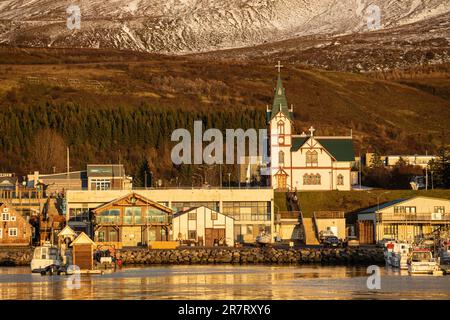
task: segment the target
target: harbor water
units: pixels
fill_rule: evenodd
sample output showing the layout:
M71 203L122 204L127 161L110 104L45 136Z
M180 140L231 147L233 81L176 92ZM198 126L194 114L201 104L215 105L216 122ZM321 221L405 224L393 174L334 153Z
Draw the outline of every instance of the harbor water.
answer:
M100 275L80 275L78 279L68 276L42 276L38 274L31 274L28 267L0 267L0 299L59 299L190 299L279 299L286 300L309 299L450 299L450 276L409 276L407 272L400 271L385 267L380 267L380 289L369 289L367 285L368 275L366 267L305 265L299 266L257 266L174 265L170 266L156 266L128 267Z

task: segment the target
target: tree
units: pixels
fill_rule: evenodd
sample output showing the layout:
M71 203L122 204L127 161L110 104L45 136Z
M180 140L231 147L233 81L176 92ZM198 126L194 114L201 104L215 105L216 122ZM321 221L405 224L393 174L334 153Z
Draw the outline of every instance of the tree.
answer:
M51 129L43 129L38 131L34 138L31 150L37 170L47 173L53 172L53 168L61 172L65 168L66 158L66 145L63 138L58 133Z
M133 184L134 187L142 187L140 188L147 186L147 187L151 187L152 183L152 177L150 167L147 159L144 158L141 162L134 177Z
M447 148L443 146L441 146L438 151L438 158L430 161L430 171L433 172L433 180L434 186L444 188L450 188L450 156L449 152Z

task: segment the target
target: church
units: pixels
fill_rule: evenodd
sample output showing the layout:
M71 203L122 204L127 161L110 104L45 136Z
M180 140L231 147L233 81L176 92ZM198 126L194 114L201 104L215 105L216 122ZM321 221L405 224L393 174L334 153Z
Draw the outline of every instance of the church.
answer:
M293 108L288 106L285 90L281 78L280 70L281 66L278 61L278 77L274 95L272 108L267 107L267 121L269 128L270 171L271 185L274 189L305 190L352 190L352 176L351 172L352 164L355 160L352 136L319 136L314 134L315 130L311 125L307 134L303 133L299 135L294 133Z

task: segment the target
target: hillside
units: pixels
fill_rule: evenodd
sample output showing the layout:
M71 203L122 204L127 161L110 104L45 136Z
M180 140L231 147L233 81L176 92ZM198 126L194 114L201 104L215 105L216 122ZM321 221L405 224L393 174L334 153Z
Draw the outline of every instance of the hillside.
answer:
M84 49L14 49L3 47L0 51L0 142L1 148L0 171L27 171L33 169L32 141L35 134L43 128L50 127L74 150L71 155L74 168L82 168L85 161L98 162L117 161L120 152L121 161L126 164L128 173L135 171L142 156L147 156L163 176L167 176L172 169L168 155L171 147L170 136L173 129L182 126L190 127L195 119L203 119L206 126L225 128L264 127L266 105L271 103L276 76L275 61L266 59L231 61L194 56L182 56L178 57L121 51ZM447 124L450 119L450 93L449 64L389 73L359 74L319 70L298 63L286 62L282 75L289 103L294 104L296 132L304 131L311 125L316 126L318 134L349 134L352 128L357 153L377 150L384 153L416 153L433 152L441 142L448 143ZM119 115L124 119L120 123L121 132L113 130L118 127ZM98 126L107 129L98 131Z

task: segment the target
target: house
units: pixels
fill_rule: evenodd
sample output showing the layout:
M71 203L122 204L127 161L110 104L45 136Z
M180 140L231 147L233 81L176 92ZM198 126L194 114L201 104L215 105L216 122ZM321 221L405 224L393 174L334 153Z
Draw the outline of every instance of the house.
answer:
M81 270L92 270L94 266L93 256L94 250L96 245L95 242L90 239L83 231L70 245L72 248L73 265L77 266Z
M32 228L30 224L8 204L4 203L0 205L1 218L0 223L0 245L7 246L27 246L31 244L32 232Z
M166 206L151 200L135 192L131 192L123 196L108 202L92 210L94 221L94 241L100 244L104 244L115 245L116 247L129 246L139 246L148 244L151 241L165 241L170 240L171 232L170 226L173 210Z
M10 198L14 195L18 193L19 185L18 178L11 173L0 173L0 197L3 198Z
M128 176L126 176L123 164L88 164L86 170L48 174L42 174L36 171L32 174L28 175L28 183L29 187L42 186L48 195L63 192L68 189L73 190L130 190L132 186L131 184L132 178Z
M365 243L369 242L374 243L386 238L394 238L399 240L412 241L425 235L429 234L438 229L448 229L450 226L450 200L446 199L419 196L407 199L399 199L388 202L372 207L357 212L358 221L357 224L357 231L360 237L364 234L373 234L371 241L363 239ZM373 230L367 230L368 228Z
M274 192L271 187L265 188L187 188L152 189L136 191L136 194L151 200L168 208L175 212L187 210L194 207L204 206L234 218L234 233L235 241L242 242L254 242L256 237L263 231L272 234L273 238L277 235L274 226ZM131 191L123 190L68 190L66 200L67 204L66 217L71 227L75 230L71 221L82 212L88 217L90 211L121 197L128 195Z
M270 172L271 184L274 189L305 190L351 190L352 182L352 168L355 160L352 136L319 136L314 134L315 130L311 125L308 134L304 133L297 135L294 131L293 108L288 106L285 92L279 71L275 90L272 108L267 108L267 121L269 128Z
M204 206L197 207L175 213L172 220L174 240L189 240L199 244L199 245L212 246L216 243L222 242L229 246L234 246L234 218L216 211Z
M40 244L47 242L53 243L57 243L58 237L59 232L63 229L66 224L65 216L59 213L58 209L56 207L55 199L48 198L43 211L39 218L39 234Z

